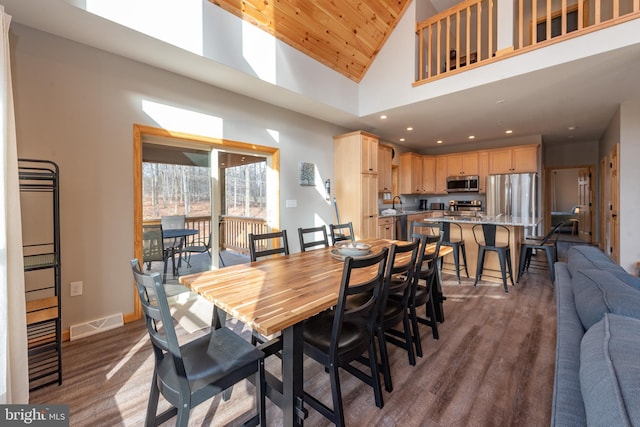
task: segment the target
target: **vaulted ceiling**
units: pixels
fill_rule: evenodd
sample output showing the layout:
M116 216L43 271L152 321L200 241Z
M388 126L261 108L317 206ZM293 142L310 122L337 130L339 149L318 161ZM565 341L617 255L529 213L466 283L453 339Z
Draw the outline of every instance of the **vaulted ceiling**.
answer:
M368 68L409 4L409 0L370 0L364 1L342 0L209 0L214 4L270 33L277 38L318 61L357 82L363 78Z

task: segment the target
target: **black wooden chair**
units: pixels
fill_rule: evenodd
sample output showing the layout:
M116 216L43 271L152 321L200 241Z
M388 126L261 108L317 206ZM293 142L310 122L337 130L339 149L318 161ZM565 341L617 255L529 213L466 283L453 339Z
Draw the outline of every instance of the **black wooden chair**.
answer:
M298 228L298 232L300 244L300 248L302 252L306 251L307 249L322 246L325 248L329 247L328 235L325 226L317 226L319 227L303 228ZM312 236L309 241L305 241L305 236ZM319 240L317 237L319 232L321 234L321 238Z
M329 228L330 228L331 239L333 245L340 241L349 240L354 241L355 239L352 222L340 224L330 224Z
M409 236L413 239L420 239L420 246L416 262L416 271L413 277L412 289L408 307L413 331L413 340L417 357L423 356L419 327L420 323L431 327L433 338L437 340L439 337L433 297L433 288L438 275L439 253L443 237L442 233L427 235L416 233ZM425 307L425 316L423 317L418 315L418 307Z
M250 258L252 262L256 261L260 258L278 254L281 255L289 255L289 250L287 234L286 230L280 230L282 231L259 234L249 234L249 240ZM279 243L277 245L273 246L276 241Z
M330 377L333 410L310 394L304 392L304 401L336 425L341 427L345 425L339 374L340 367L373 387L376 405L381 408L383 404L382 390L379 373L374 335L388 254L388 248L383 248L381 252L368 257L356 259L348 256L345 260L337 305L333 311L325 311L305 321L303 325L304 345L304 353L324 366ZM366 279L360 283L353 278L359 276L355 270L367 269ZM368 364L370 373L365 372L351 363L355 361ZM366 298L358 298L364 294ZM349 300L349 309L346 308Z
M164 288L158 273L148 275L141 272L137 258L130 262L143 310L155 357L155 366L152 380L145 425L152 426L161 424L177 415L176 425L186 427L189 423L190 410L197 405L228 389L245 378L255 375L257 413L244 425L265 425L265 395L266 391L264 367L264 353L253 346L225 326L214 330L185 344L179 345ZM157 407L160 394L173 406L158 416Z
M390 363L386 343L391 343L405 349L408 355L409 364L413 366L416 364L410 319L408 311L409 300L412 292L413 277L415 273L417 256L421 240L415 239L412 243L400 245L392 244L386 269L384 285L381 295L380 307L376 330L381 357L382 371L385 383L385 389L390 392L393 390L390 368ZM410 253L410 256L404 258L401 263L397 258ZM396 328L401 324L401 329Z

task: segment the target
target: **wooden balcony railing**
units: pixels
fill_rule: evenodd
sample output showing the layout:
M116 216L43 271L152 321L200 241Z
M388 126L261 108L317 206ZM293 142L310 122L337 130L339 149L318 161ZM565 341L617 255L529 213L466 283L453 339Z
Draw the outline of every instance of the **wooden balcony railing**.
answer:
M248 236L250 233L259 234L268 233L267 223L265 219L221 215L220 234L220 244L222 248L229 249L249 255L249 247Z
M219 230L219 244L221 249L230 249L247 255L249 254L248 233L266 233L268 229L267 224L265 219L224 215L220 217ZM208 215L199 217L186 217L186 228L195 229L199 231L197 235L188 237L186 244L189 245L196 241L205 242L208 240L210 231L214 233L213 237L215 242L215 234L216 230L211 230L211 218ZM142 224L160 224L160 219L146 220Z
M589 32L599 30L628 20L640 18L640 0L467 0L416 25L419 53L416 84L426 82L468 69L497 60L504 56L525 52ZM498 20L498 16L513 16L514 20L502 19Z

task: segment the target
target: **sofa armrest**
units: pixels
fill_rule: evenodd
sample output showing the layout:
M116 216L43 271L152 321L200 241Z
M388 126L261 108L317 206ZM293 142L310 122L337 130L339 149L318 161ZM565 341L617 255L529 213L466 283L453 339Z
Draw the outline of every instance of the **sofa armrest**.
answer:
M555 290L557 313L556 360L553 398L552 405L551 426L586 426L586 415L580 387L579 373L580 365L580 347L582 338L585 332L576 310L571 283L571 277L566 263L559 262L555 263Z

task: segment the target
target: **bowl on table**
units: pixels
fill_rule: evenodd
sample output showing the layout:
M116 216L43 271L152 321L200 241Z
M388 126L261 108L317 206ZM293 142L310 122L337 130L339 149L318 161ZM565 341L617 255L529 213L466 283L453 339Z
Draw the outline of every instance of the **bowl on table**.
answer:
M371 245L365 243L350 241L342 241L335 244L339 254L343 256L350 256L355 257L360 256L364 256L369 254L371 250Z

